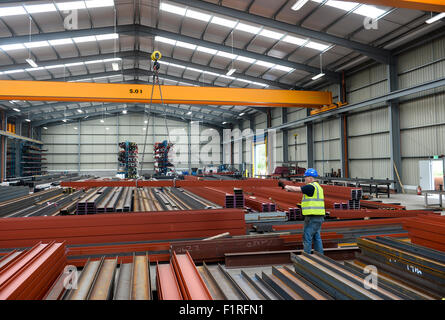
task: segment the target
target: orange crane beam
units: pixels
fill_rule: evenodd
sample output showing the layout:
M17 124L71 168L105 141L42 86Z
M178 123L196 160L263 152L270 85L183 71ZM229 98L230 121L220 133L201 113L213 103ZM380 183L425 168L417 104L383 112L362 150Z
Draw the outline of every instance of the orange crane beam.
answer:
M341 0L343 1L354 2L358 2L363 4L378 5L390 7L400 8L404 8L416 10L438 12L445 12L445 0Z
M207 87L175 86L161 85L163 102L167 104L228 105L262 106L279 107L295 107L318 108L332 103L332 92L285 90ZM0 80L0 100L22 100L55 101L107 102L130 103L149 103L152 91L152 85L130 84L88 83L34 81ZM158 87L154 87L153 103L162 103Z

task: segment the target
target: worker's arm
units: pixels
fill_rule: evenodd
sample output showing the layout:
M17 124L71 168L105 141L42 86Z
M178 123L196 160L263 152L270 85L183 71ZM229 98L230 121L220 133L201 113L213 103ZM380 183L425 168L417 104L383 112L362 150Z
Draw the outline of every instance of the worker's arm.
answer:
M301 192L301 187L296 186L292 186L286 185L284 188L284 190L291 192Z

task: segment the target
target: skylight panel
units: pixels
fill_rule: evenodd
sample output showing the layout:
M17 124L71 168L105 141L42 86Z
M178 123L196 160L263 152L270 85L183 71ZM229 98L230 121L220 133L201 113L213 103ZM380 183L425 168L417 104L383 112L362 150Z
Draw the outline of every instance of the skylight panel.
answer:
M71 38L67 38L65 39L59 39L53 40L49 40L49 43L54 46L58 45L62 45L71 44L73 43Z
M330 45L326 45L319 43L311 41L304 46L306 47L321 51L323 51L330 47Z
M226 58L233 59L237 56L236 55L229 53L221 51L218 51L217 54L219 56L225 57Z
M180 15L185 15L187 9L183 7L177 6L163 2L160 5L160 10Z
M185 14L185 16L191 18L206 22L208 22L210 19L211 17L212 16L207 14L192 10L187 10Z
M86 9L85 2L83 1L75 1L71 2L67 2L57 3L57 6L60 11L69 11L79 9Z
M163 37L157 36L155 37L155 41L156 41L172 45L176 45L176 40L171 39Z
M298 38L293 36L287 35L282 39L282 41L293 44L301 46L305 44L307 41L307 39Z
M2 50L7 51L17 50L21 49L25 49L25 46L22 44L11 44L7 45L4 45L0 47Z
M355 10L353 12L357 14L375 19L379 17L385 13L387 11L380 9L379 9L373 6L365 5L363 5L361 6Z
M50 3L48 4L44 4L30 5L26 5L24 6L27 12L31 14L46 12L53 12L57 11L57 10L54 4Z
M96 39L99 41L104 40L108 40L120 38L118 37L120 36L116 33L110 33L112 34L108 34L96 35Z
M96 41L96 37L94 36L86 36L82 37L77 37L73 38L74 42L77 43L82 43L87 42Z
M277 40L281 39L281 37L285 34L277 32L265 29L263 29L259 34L263 36Z
M26 14L26 12L23 6L15 6L13 7L1 7L0 10L0 17L4 17L18 15Z
M217 24L222 26L230 28L234 28L237 23L236 21L227 19L214 16L211 21L211 23Z
M248 33L257 34L258 34L261 28L246 24L242 23L238 23L235 28L237 30L243 31Z
M41 47L45 47L50 45L49 44L48 41L35 41L37 42L32 42L24 43L24 46L29 49Z
M255 62L256 60L254 59L242 56L239 56L235 59L237 60L245 62L250 63L250 64Z
M278 70L286 72L290 72L294 70L293 68L288 67L280 65L275 65L275 67L274 68Z
M177 46L189 49L194 50L196 49L196 45L195 45L188 43L180 41L177 41L176 44Z
M275 64L263 61L258 60L255 64L266 67L267 68L271 68L275 66Z
M212 49L200 46L199 46L195 49L198 51L204 52L210 54L215 55L217 52L217 50Z

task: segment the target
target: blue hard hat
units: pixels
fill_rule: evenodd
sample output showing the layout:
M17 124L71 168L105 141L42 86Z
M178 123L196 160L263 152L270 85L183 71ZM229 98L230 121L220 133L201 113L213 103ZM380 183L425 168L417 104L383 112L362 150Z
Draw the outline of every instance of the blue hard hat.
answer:
M312 168L309 168L305 171L304 176L307 177L318 177L318 174L316 170Z

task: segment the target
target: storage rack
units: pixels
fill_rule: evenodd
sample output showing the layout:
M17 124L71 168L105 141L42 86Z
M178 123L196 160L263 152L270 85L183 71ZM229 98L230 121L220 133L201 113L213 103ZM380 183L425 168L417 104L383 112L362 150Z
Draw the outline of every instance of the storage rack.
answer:
M7 156L6 173L6 177L8 178L12 178L16 176L16 166L17 162L16 159L16 144L8 139L7 148Z
M119 168L118 173L125 175L125 178L133 179L137 178L138 154L138 145L133 142L126 141L124 142L120 142L118 146L122 149L119 152L118 158Z
M45 150L35 144L31 142L22 142L20 150L21 150L20 163L20 176L27 176L42 175L47 173L45 163L42 161L47 159L44 156L44 152L47 152L49 150Z
M169 153L171 149L174 144L170 143L166 140L162 141L164 142L159 143L155 143L154 148L155 170L156 173L162 175L166 175L168 170L168 167L173 167L173 164L169 161L168 156Z

